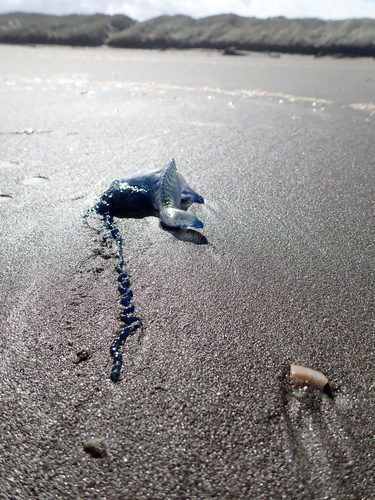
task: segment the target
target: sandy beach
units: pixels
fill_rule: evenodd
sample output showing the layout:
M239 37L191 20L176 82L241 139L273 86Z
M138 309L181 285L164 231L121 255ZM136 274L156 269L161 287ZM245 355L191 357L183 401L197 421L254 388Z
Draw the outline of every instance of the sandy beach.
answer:
M242 57L224 56L212 51L149 51L103 48L25 47L0 45L0 275L1 279L0 418L0 497L4 499L266 499L369 499L375 497L373 430L374 408L373 327L374 267L373 224L375 69L374 59L342 59L248 54ZM108 379L111 366L109 346L120 328L115 249L104 233L99 216L81 217L113 180L160 167L172 157L189 184L206 199L206 204L190 208L206 224L202 230L164 231L157 217L118 220L137 315L142 319L143 327L126 342L121 379L115 384ZM322 371L331 382L333 401L316 390L303 395L293 391L287 373L292 362ZM89 443L94 443L98 457L91 456Z

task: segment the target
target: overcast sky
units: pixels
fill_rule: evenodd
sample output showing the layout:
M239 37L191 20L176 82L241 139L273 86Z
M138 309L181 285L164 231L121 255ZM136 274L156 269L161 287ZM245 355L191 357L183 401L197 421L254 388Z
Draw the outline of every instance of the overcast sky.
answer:
M123 13L137 20L144 20L164 14L185 14L195 17L202 17L210 15L229 12L244 16L267 17L277 16L294 17L317 17L325 19L341 19L353 17L368 17L375 18L375 0L188 0L188 2L178 2L174 0L0 0L0 12L11 12L15 11L36 12L55 14L82 13L90 13L101 12L109 14Z

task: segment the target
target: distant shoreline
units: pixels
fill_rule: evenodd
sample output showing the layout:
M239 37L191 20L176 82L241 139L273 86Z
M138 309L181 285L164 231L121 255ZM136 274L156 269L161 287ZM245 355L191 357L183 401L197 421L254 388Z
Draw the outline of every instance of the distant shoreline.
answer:
M143 22L138 22L124 15L109 16L104 14L56 16L39 14L12 13L0 15L0 43L15 44L41 44L79 46L98 46L105 45L122 48L163 49L210 49L221 50L227 55L238 55L242 51L270 52L324 56L329 55L339 57L375 57L375 19L351 19L339 21L325 21L318 19L287 19L282 17L265 19L247 18L231 14L226 14L197 19L182 15L170 16L162 16Z

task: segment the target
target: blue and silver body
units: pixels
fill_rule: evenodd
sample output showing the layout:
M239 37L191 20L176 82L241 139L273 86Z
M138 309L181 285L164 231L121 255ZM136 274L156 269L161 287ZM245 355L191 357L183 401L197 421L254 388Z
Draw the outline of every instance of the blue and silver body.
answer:
M193 214L186 211L192 203L204 203L204 199L188 185L182 175L178 173L174 159L171 159L165 167L150 172L137 174L127 179L115 180L101 198L94 208L99 214L120 217L141 217L152 215L160 217L162 224L172 228L203 228L203 223Z

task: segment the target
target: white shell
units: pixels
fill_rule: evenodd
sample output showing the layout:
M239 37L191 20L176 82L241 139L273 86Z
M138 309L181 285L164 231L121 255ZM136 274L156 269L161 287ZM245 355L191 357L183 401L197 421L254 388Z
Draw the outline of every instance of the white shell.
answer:
M327 377L322 373L313 369L298 365L292 363L290 372L291 374L291 379L294 385L301 387L306 386L316 388L323 391L325 387L329 383Z

